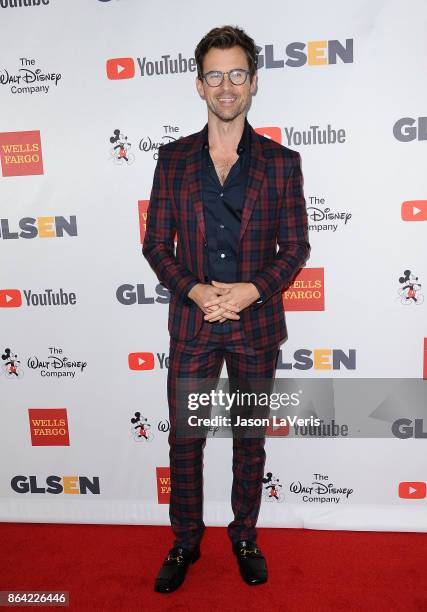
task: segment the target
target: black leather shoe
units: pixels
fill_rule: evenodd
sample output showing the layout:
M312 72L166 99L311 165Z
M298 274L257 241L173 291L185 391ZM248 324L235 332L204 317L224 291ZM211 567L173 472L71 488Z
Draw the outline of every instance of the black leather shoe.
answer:
M169 553L160 569L155 581L154 590L160 593L166 593L175 591L184 581L188 567L191 563L195 563L200 557L200 548L196 547L193 551L182 547L177 546L170 549Z
M244 540L233 543L232 549L237 558L241 575L245 582L250 585L257 585L267 582L268 574L265 559L261 551L255 542Z

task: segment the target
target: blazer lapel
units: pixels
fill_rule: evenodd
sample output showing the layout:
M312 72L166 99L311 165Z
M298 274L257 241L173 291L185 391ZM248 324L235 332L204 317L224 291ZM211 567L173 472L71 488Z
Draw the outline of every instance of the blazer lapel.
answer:
M258 198L259 194L265 175L266 162L263 153L262 146L257 134L250 125L251 133L251 147L248 174L248 179L245 194L245 199L243 207L239 239L240 243L249 221L255 204ZM196 134L194 142L188 153L185 174L188 184L189 193L194 207L197 221L200 231L206 241L206 230L203 210L202 189L202 182L201 178L202 172L202 146L205 132L207 125L200 132Z
M203 210L202 189L202 147L204 132L207 128L207 125L203 130L196 134L193 145L188 152L185 174L188 184L189 194L193 204L195 211L198 226L205 240L206 240L206 230Z
M240 243L249 221L255 204L258 198L259 194L265 175L266 162L263 153L262 147L257 133L251 128L251 146L247 185L245 194L245 198L242 215L239 242Z

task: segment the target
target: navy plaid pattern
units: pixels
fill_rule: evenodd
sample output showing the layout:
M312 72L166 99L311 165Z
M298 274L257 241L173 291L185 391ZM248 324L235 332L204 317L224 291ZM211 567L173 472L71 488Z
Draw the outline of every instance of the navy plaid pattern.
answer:
M261 294L262 302L253 304L240 313L246 339L251 346L259 348L280 344L287 336L282 296L282 290L288 286L306 260L310 250L300 157L298 153L260 135L251 128L252 133L249 171L240 231L237 267L237 282L254 282ZM143 245L143 253L161 283L171 291L168 325L171 338L180 341L193 339L203 323L203 313L187 295L192 286L208 278L207 238L203 210L201 174L203 131L197 133L160 147L147 216L146 232ZM176 254L174 250L175 232L177 237Z
M250 347L246 341L241 320L214 324L203 321L198 337L188 342L171 340L169 357L168 384L169 413L171 428L169 433L171 490L170 503L170 519L175 538L174 544L191 549L199 543L205 528L203 520L203 450L206 442L205 438L182 438L176 436L176 422L177 412L176 391L178 378L211 378L217 380L225 358L229 379L249 379L260 378L273 380L277 361L278 346L261 349ZM265 438L243 438L233 437L233 479L231 502L234 519L228 526L228 534L233 543L242 540L256 541L256 524L260 507L265 460ZM210 443L215 443L214 437Z

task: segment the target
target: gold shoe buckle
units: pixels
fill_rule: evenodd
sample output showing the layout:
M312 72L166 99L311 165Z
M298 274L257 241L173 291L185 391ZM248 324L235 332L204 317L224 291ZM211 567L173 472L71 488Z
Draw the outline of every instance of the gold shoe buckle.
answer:
M178 563L180 562L185 558L181 555L176 556L178 557L171 557L169 554L168 556L168 560L171 560L179 562Z
M259 549L257 548L251 549L243 548L241 552L244 557L248 554L255 554L259 552Z

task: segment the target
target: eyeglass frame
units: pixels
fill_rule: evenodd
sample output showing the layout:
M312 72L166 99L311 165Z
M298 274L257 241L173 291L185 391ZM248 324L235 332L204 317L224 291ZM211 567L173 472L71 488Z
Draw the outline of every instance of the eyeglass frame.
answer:
M251 70L236 68L229 71L224 72L219 70L213 70L206 73L202 75L202 80L204 79L208 86L212 87L216 87L220 86L224 82L224 78L227 73L228 76L230 72L237 71L245 72L246 74L245 80L241 83L237 85L231 80L229 76L228 77L230 82L235 86L240 86L245 84L249 75L250 75ZM206 77L212 73L220 73L222 74L222 78L219 84L217 85L210 85Z

